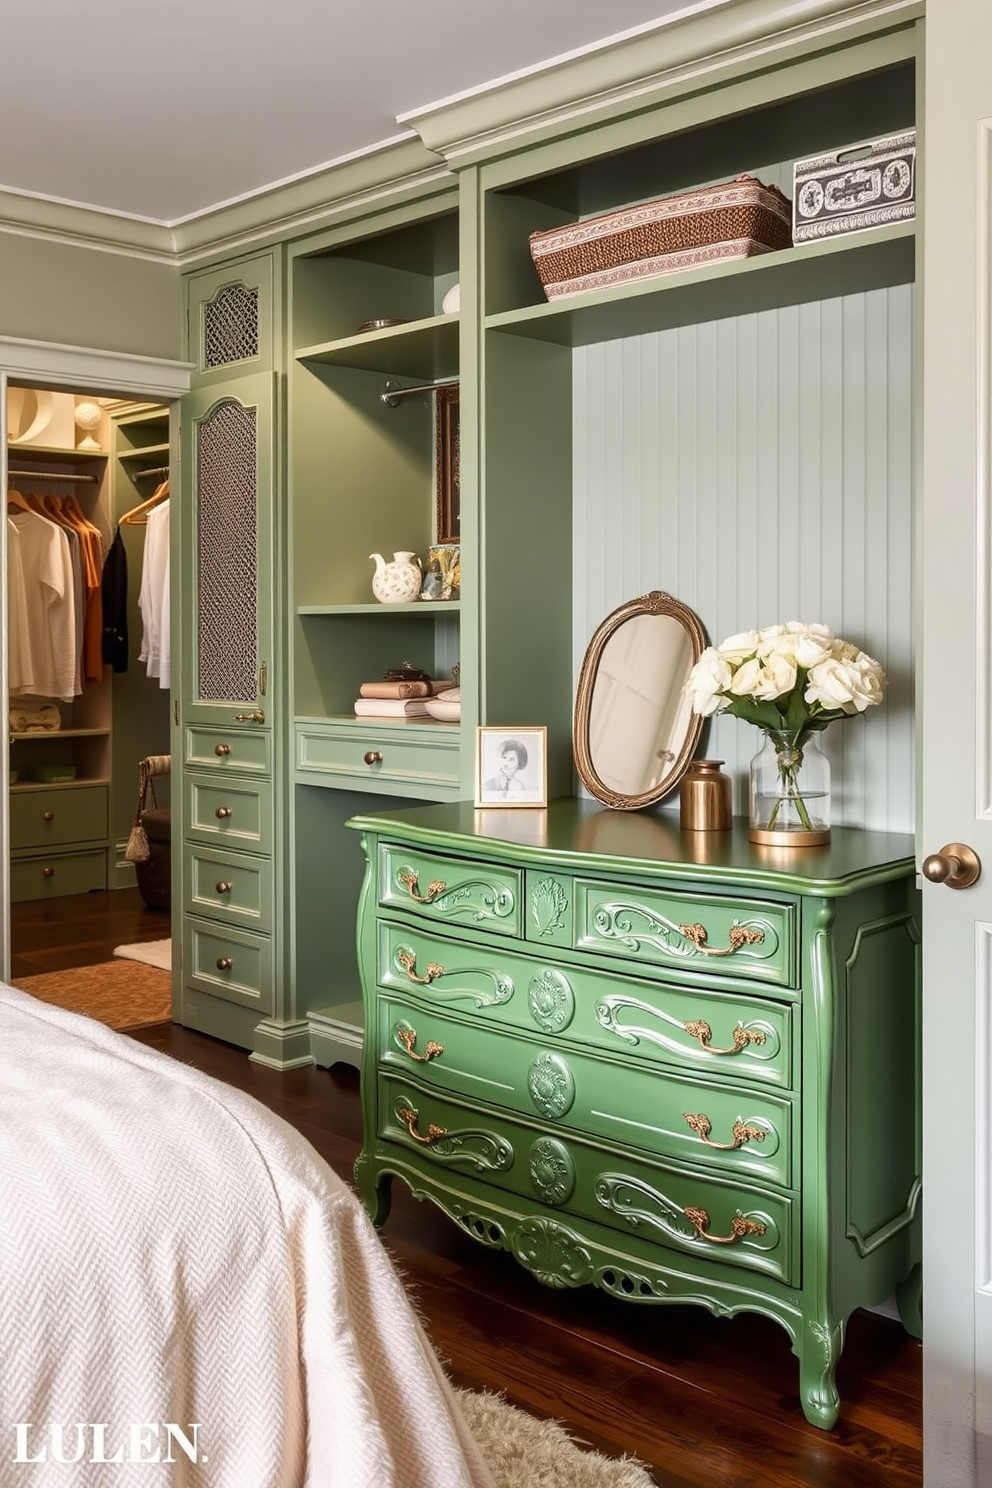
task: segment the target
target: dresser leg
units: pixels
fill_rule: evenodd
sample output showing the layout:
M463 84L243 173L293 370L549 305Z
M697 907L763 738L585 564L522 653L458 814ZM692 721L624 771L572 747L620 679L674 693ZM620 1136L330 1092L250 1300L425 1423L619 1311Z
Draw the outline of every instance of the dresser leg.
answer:
M800 1388L802 1404L805 1416L812 1425L828 1430L835 1425L839 1412L839 1397L835 1384L835 1369L843 1347L845 1328L844 1323L830 1319L806 1318L803 1334L796 1348L800 1361Z
M907 1332L913 1337L922 1338L922 1266L917 1264L907 1278L896 1287L895 1298L901 1321Z
M354 1177L362 1202L373 1224L378 1228L386 1222L391 1208L391 1192L393 1177L391 1173L372 1170L368 1159L365 1154L360 1154L355 1164Z

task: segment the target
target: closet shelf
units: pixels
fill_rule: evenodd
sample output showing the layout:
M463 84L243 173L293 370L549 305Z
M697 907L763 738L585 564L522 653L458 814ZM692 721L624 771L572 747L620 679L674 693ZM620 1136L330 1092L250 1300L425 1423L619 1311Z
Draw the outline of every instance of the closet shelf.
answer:
M46 731L37 731L9 732L9 741L12 745L21 741L28 741L32 743L46 743L62 740L69 737L73 738L92 737L109 737L111 730L107 728L84 728L80 727Z
M69 448L34 444L30 445L21 444L14 441L8 441L8 452L18 458L34 456L42 456L49 460L60 459L68 463L91 460L107 460L110 451L102 449Z
M459 316L445 314L298 349L294 355L299 362L319 363L417 378L422 381L433 381L439 377L455 375L458 363Z
M170 452L169 442L165 441L157 444L145 446L139 449L123 450L118 452L118 459L124 462L140 462L144 460L168 456Z
M415 601L407 603L383 604L378 602L343 605L306 605L297 607L297 614L301 616L394 615L430 617L460 611L460 601Z
M62 791L95 786L110 786L110 777L100 776L99 777L77 778L66 781L50 782L20 781L12 782L9 788L12 794L39 792L50 792L54 790Z
M745 259L736 259L626 285L489 315L485 328L572 347L821 300L845 294L913 282L915 271L915 223L910 221Z

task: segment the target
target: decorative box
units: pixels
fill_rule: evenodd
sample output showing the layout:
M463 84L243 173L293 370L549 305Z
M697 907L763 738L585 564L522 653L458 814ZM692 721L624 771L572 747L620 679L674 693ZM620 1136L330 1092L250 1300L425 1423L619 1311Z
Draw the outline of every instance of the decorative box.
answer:
M530 251L547 298L551 300L686 269L719 260L747 257L791 247L791 203L776 187L768 186L747 174L728 182L700 188L530 235Z
M915 130L849 147L794 163L793 236L797 243L913 218L915 211Z

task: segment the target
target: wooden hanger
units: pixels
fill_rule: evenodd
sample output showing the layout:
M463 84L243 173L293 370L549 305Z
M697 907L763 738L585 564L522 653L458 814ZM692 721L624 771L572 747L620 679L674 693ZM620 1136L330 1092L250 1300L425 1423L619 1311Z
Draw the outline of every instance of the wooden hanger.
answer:
M169 496L169 483L166 479L156 489L151 497L126 513L119 518L119 525L145 525L147 521L147 512Z
M7 508L9 512L12 508L30 513L32 509L24 495L18 491L12 488L8 488L7 495Z

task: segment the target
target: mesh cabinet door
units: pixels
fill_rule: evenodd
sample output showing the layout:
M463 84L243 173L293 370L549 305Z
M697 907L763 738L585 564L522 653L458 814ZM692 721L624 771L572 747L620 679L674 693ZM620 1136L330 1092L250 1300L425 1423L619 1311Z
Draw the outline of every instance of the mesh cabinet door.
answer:
M184 678L184 714L187 722L244 723L256 728L270 723L252 714L264 713L271 648L272 577L275 564L272 542L273 453L272 446L274 384L271 375L262 374L187 395L183 405L184 468L188 473L191 510L184 526L183 578L179 589L182 611Z

